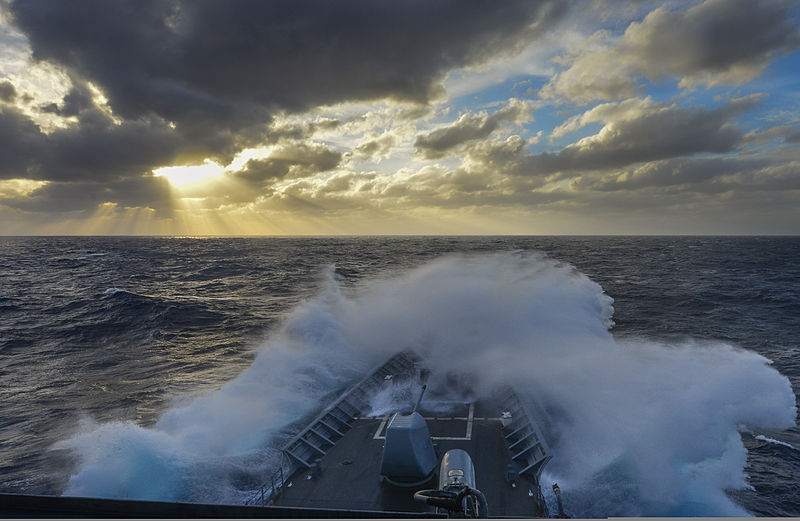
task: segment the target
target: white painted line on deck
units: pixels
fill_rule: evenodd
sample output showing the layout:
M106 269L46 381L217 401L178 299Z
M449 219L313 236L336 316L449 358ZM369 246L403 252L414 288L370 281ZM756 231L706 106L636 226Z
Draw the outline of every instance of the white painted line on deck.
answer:
M444 441L470 441L472 438L472 433L474 421L483 421L484 417L474 417L474 410L475 408L474 403L469 403L468 417L425 417L425 421L467 421L465 436L461 437L443 436L431 436L431 440ZM391 415L384 416L373 437L374 440L386 440L385 435L382 434ZM488 420L499 420L499 418L484 418Z
M466 436L467 439L471 439L473 425L474 417L474 403L471 403L470 406L468 416Z
M385 436L381 436L381 432L382 432L389 418L388 414L383 417L383 418L373 438L374 439L385 439Z

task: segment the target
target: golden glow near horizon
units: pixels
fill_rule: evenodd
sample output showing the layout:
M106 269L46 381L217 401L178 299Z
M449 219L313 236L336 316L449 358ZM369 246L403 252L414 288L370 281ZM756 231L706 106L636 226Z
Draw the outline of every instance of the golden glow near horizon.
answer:
M261 147L250 148L240 151L227 166L223 166L210 159L206 158L202 164L196 165L185 165L165 166L151 170L155 176L166 178L173 187L183 191L187 189L196 189L201 187L203 183L219 180L225 172L233 172L243 169L248 161L262 159L268 157L275 148L274 146L265 146Z
M158 177L165 177L170 183L173 186L180 189L186 187L209 181L221 175L226 169L212 160L206 159L203 164L198 165L176 166L161 167L153 170L153 174Z

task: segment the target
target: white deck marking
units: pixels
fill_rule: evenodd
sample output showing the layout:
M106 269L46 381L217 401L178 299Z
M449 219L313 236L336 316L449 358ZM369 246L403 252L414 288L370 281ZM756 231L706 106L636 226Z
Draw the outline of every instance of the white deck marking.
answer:
M473 424L475 420L483 421L483 417L474 417L474 403L470 403L468 417L423 417L427 421L466 421L467 423L465 436L461 437L439 436L431 436L431 440L460 441L470 441L472 436ZM373 437L374 440L385 440L384 430L391 415L384 416ZM496 420L496 418L487 418L490 420Z
M383 417L383 418L374 436L373 435L373 439L385 439L385 436L381 436L381 433L386 425L387 422L390 416L388 414Z
M471 439L474 417L474 403L471 403L470 406L468 416L466 436L467 439Z

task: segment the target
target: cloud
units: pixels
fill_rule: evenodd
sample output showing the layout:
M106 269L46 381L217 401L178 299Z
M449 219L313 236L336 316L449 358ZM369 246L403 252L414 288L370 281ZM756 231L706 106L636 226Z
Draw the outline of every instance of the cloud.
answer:
M74 80L71 89L63 99L61 104L51 103L41 107L42 112L52 113L64 117L77 116L84 111L95 107L92 92L88 85L84 82Z
M472 141L486 138L498 128L502 122L523 123L530 121L532 106L529 102L511 98L507 105L497 110L490 115L485 112L474 114L464 114L457 121L450 125L438 128L426 134L418 136L414 144L418 155L429 160L443 157L463 144Z
M288 3L233 1L83 1L70 5L56 0L3 2L0 6L30 45L34 62L55 67L65 85L61 99L39 99L27 112L5 105L0 113L0 178L52 181L23 202L31 210L35 201L48 205L85 187L87 192L104 194L98 200L117 194L121 205L128 204L121 182L150 189L160 207L164 191L155 190L149 171L162 165L195 163L210 158L225 165L243 148L277 144L269 158L251 161L232 177L267 190L271 182L330 171L340 164L343 155L331 147L300 141L338 130L343 121L333 118L288 122L284 115L301 113L315 107L355 101L398 100L409 102L392 117L409 119L429 113L428 103L442 94L445 75L455 68L483 63L499 53L514 53L549 30L567 12L564 3L552 0L491 3L480 0L429 2L374 2L355 0L327 3L301 1ZM356 146L355 155L380 160L394 147L393 137L379 135ZM0 95L7 104L19 99L12 83L2 82ZM93 209L95 198L77 196L53 207L84 205ZM39 128L35 122L49 118L59 123L52 128ZM98 191L101 183L108 183L109 191Z
M439 165L426 165L418 169L402 168L390 174L379 174L375 172L338 172L332 175L324 175L299 179L273 186L274 190L267 200L304 211L313 208L315 214L352 209L381 211L385 209L450 208L506 206L556 200L564 196L534 192L542 183L539 179L527 177L510 177L507 172L496 170L486 170L480 165L462 166L454 169Z
M16 101L17 95L16 89L12 83L8 81L0 81L0 101L6 103L12 104Z
M775 163L766 158L693 158L658 161L620 172L597 175L583 173L570 184L570 190L577 193L592 194L598 200L611 194L626 193L630 205L636 198L643 204L658 204L658 199L681 195L699 200L704 197L711 199L715 195L727 198L741 197L748 193L765 192L785 193L800 190L800 161L791 161L784 164Z
M75 76L94 82L105 93L114 112L127 120L155 114L184 128L213 125L237 131L265 122L278 109L299 112L318 105L354 100L393 98L425 104L441 94L443 78L450 69L481 63L498 53L515 51L547 31L565 14L567 3L553 0L494 2L460 0L391 2L352 0L325 3L300 1L286 3L234 1L225 2L188 0L118 2L86 1L73 4L56 0L35 2L14 1L9 4L14 23L28 36L35 59L56 62Z
M674 159L651 162L635 168L594 178L590 176L583 177L573 184L573 188L580 190L590 190L604 192L610 192L624 190L639 190L651 188L680 187L687 189L696 190L698 185L720 180L720 178L737 175L747 172L759 171L770 165L766 159L710 158L697 158L695 159Z
M33 188L17 193L10 191L0 196L0 205L30 212L56 214L60 212L90 211L105 203L114 203L121 207L147 207L155 209L160 216L167 216L171 210L170 188L166 180L143 174L155 165L172 162L182 141L172 130L161 122L151 120L129 121L117 126L96 108L81 110L81 124L46 134L27 116L14 107L0 107L0 179L16 179Z
M532 174L542 174L571 170L598 170L621 167L636 163L706 153L726 153L735 150L743 141L742 130L732 122L739 115L757 106L763 95L753 95L732 100L721 107L709 110L703 107L682 107L675 105L666 105L646 99L603 104L569 120L553 132L560 136L594 122L603 122L604 126L597 133L565 147L557 153L546 153L529 156L523 166Z
M764 143L776 139L780 139L783 143L790 144L800 144L800 127L793 125L777 125L764 129L752 130L745 135L745 140L749 143Z
M741 169L724 180L727 190L735 190L744 192L755 191L773 191L777 192L800 191L800 160L779 164L773 164L760 169Z
M45 136L31 120L19 110L13 107L0 105L0 158L0 179L21 178L31 178L32 159L42 154Z
M165 179L152 176L145 176L119 180L98 182L90 181L66 182L52 182L34 190L25 196L0 199L0 204L10 207L37 213L90 212L105 203L112 203L119 207L136 207L153 208L161 218L170 216L172 211L172 201L169 183Z
M526 175L530 173L529 163L534 156L526 149L529 142L517 135L513 135L503 140L491 140L477 143L468 149L463 165L468 171L485 173L498 172L511 176Z
M786 143L795 144L800 144L800 128L795 127L785 134L784 139Z
M155 118L145 118L116 124L100 110L94 107L81 109L79 124L46 134L26 115L16 108L0 105L0 155L3 159L0 163L0 179L18 178L54 181L109 181L145 175L154 167L171 163L186 144L166 123ZM64 107L55 110L78 113L77 104L74 99L65 101Z
M731 100L718 108L683 107L655 102L648 98L603 104L568 120L554 132L560 136L597 122L603 123L602 128L595 134L579 140L554 153L531 154L527 147L532 141L513 135L503 140L488 140L476 142L468 148L461 168L470 174L481 175L486 179L499 175L507 178L501 189L512 192L540 188L550 181L549 177L560 173L566 178L588 172L613 170L636 164L645 164L636 179L643 180L642 173L653 168L654 162L706 153L724 154L736 150L744 141L742 130L734 124L735 117L758 106L764 95L754 95ZM611 189L607 180L592 186L600 190ZM655 177L665 179L666 173L661 170ZM533 178L523 184L514 178ZM618 178L616 188L621 188L624 177Z
M342 125L340 120L332 118L317 118L311 121L289 122L284 121L282 117L277 117L273 119L264 136L266 141L276 143L282 140L290 140L297 141L313 137L317 132L332 131L337 129Z
M411 211L415 209L524 208L530 211L548 208L567 210L572 217L610 213L622 218L625 211L681 214L680 209L698 214L706 210L718 218L731 206L730 198L745 200L747 193L757 194L747 204L750 211L774 200L787 208L784 193L800 189L800 161L778 164L762 159L691 158L657 161L619 172L578 172L574 181L556 188L529 177L516 177L497 170L489 173L464 167L449 169L440 165L428 165L417 170L403 169L391 174L344 172L325 178L305 178L276 189L263 203L272 208L281 208L321 216L332 216L344 211L380 211L384 209Z
M250 215L255 233L278 211L312 227L332 216L370 223L375 216L426 215L426 219L485 210L486 215L515 215L529 224L541 209L558 209L566 220L605 211L627 223L626 209L644 212L716 204L722 216L726 201L736 200L753 209L798 191L800 136L782 61L775 64L775 75L752 87L770 92L771 100L755 117L743 116L760 105L764 95L730 98L753 89L715 90L712 94L686 91L664 102L674 88L653 82L666 79L685 87L739 85L760 75L767 63L798 46L796 11L784 0L754 3L732 0L657 3L597 1L578 12L557 0L495 2L464 0L381 2L346 0L335 2L108 1L0 1L18 29L0 35L14 44L14 68L0 64L8 80L0 83L0 212L40 223L59 220L59 212L92 216L113 208L118 215L176 216L162 231L197 212L233 221ZM157 167L203 163L207 158L219 164L220 175L202 182L180 186L150 172ZM507 98L545 83L553 66L561 71L541 90L541 96L577 101L612 100L575 112L571 106ZM54 71L34 82L19 71L35 62ZM460 88L476 94L442 103L445 84L451 97ZM551 62L547 59L579 41L586 45ZM588 24L610 28L584 39ZM501 218L483 232L506 230ZM534 147L549 131L550 143ZM535 106L539 127L531 129Z
M369 158L374 161L378 161L387 156L396 142L396 137L390 133L384 133L384 134L364 142L359 145L354 149L353 153L356 157Z
M46 140L46 149L39 161L38 178L50 180L104 180L109 181L125 177L142 176L155 167L172 163L185 143L171 128L159 120L147 119L128 121L120 125L116 125L99 116L91 123L85 118L80 125L49 135Z
M552 131L550 139L562 137L567 134L578 130L590 124L598 122L602 122L606 123L633 120L642 116L645 112L654 108L656 104L649 98L633 98L615 103L606 103L598 105L583 113L570 117Z
M243 169L232 174L236 177L251 183L264 186L286 178L301 178L335 169L341 161L343 155L338 151L325 145L314 143L295 142L276 146L265 159L249 159Z
M788 0L753 2L749 0L708 0L683 11L669 11L663 6L651 12L640 22L631 23L620 40L614 44L606 32L596 33L590 41L606 43L561 59L570 66L556 75L541 89L540 96L547 98L565 97L579 103L628 97L636 94L638 88L637 77L643 76L654 81L666 78L679 78L681 87L736 85L755 79L774 58L800 47L800 32L790 13L792 2Z

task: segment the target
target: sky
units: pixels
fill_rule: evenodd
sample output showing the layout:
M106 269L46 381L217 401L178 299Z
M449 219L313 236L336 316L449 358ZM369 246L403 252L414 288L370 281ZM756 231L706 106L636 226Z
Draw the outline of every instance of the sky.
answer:
M297 0L280 2L185 0L0 0L0 235L413 235L770 234L800 234L800 2L785 0L636 1L632 0L395 0Z

